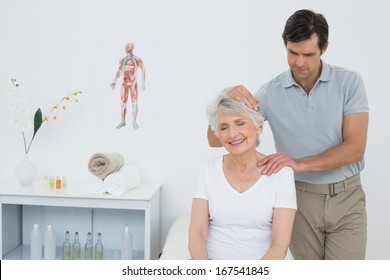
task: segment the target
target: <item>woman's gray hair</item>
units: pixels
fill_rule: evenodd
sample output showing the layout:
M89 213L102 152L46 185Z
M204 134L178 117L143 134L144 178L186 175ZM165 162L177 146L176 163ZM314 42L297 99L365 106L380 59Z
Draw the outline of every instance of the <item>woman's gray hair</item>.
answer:
M254 123L256 128L260 128L263 124L265 119L260 109L258 110L254 110L250 108L245 104L238 101L224 93L220 93L210 104L207 109L207 113L210 126L213 132L217 135L218 131L218 114L221 113L237 116L244 117L249 117ZM257 147L260 142L259 135L257 135L256 142Z

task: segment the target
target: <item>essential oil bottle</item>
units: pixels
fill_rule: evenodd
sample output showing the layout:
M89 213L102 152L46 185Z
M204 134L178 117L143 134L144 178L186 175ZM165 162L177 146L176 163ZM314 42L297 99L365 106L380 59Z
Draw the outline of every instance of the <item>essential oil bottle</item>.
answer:
M69 237L69 231L66 231L65 236L65 241L63 243L63 260L71 260L71 245Z
M91 232L88 232L87 237L87 239L84 250L84 256L85 260L93 260L93 249L92 236Z
M75 232L74 239L74 241L72 245L72 259L75 260L80 260L81 258L81 245L79 241L79 237L78 232Z
M101 234L100 231L97 235L97 241L95 245L95 260L103 260L103 246L101 236Z

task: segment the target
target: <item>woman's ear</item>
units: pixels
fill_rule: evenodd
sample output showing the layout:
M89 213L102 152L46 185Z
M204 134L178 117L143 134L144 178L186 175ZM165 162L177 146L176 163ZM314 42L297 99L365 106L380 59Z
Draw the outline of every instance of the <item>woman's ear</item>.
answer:
M260 135L262 133L263 129L263 125L261 125L257 130L257 134Z

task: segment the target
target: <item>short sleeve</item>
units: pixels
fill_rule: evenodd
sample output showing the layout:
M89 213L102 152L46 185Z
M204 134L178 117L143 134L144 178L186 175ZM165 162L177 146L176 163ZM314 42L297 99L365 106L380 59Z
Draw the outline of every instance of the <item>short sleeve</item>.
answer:
M295 188L294 173L291 167L285 167L277 173L278 177L275 182L277 184L275 196L275 201L274 208L288 208L297 209L296 192Z
M205 163L201 167L199 172L197 185L193 199L194 198L201 198L207 200L208 200L208 198L206 188L206 175L205 173L207 168Z
M369 110L365 87L363 81L361 77L358 73L353 72L349 80L349 84L347 90L345 100L344 112L344 116L355 113L368 112Z

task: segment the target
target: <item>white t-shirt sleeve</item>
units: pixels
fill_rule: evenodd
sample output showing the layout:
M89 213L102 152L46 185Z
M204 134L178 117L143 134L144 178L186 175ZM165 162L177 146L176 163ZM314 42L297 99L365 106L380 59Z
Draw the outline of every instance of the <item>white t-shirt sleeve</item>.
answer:
M275 183L277 185L275 199L274 208L288 208L297 209L296 194L295 188L294 173L291 167L285 167L276 174Z
M203 164L202 164L199 172L197 186L195 192L195 194L193 198L201 198L207 200L208 200L208 198L206 188L206 175L205 173L208 167L207 166L208 163L207 162Z

